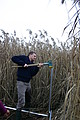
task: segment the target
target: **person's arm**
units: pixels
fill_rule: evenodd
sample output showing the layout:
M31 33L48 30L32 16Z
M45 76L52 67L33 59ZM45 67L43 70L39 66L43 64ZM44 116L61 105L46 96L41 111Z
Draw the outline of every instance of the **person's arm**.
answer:
M10 113L10 111L5 108L1 100L0 103L0 112L2 116L8 117Z
M13 62L19 65L24 66L25 64L24 60L25 56L26 55L22 55L18 56L14 56L11 58Z
M38 66L40 69L43 65L43 63L39 63Z
M38 73L40 67L41 68L43 65L43 63L39 63L38 66L33 66L31 71L31 75L34 76Z

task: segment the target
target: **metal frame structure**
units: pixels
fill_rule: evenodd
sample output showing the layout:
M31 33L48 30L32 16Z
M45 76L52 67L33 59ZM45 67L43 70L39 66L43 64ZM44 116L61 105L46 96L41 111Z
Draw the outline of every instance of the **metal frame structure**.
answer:
M51 99L52 87L52 83L53 71L53 67L51 66L50 65L51 73L50 85L50 89L49 100L49 112L47 116L47 114L43 114L29 111L25 110L20 110L23 112L25 112L31 114L40 116L44 117L48 117L49 119L50 120L52 119L52 115L51 104ZM12 108L12 107L5 106L6 108L12 110L16 110L16 108Z

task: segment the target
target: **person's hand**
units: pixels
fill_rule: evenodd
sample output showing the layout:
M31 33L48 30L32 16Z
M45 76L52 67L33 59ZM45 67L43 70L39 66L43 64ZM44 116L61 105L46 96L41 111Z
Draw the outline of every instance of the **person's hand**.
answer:
M4 115L4 117L8 117L10 115L10 111L8 109L7 111Z
M28 67L27 63L26 65L25 63L24 67Z
M42 67L43 65L43 63L39 63L38 66L38 67Z

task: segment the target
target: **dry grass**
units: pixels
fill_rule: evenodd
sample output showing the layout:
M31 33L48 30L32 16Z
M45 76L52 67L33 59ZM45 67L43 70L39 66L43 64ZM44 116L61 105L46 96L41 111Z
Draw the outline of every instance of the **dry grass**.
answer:
M52 39L53 40L53 44L51 46L48 41L51 40L47 35L42 33L42 35L41 36L37 35L39 37L35 37L35 36L31 34L30 37L33 37L33 39L31 39L29 43L22 41L20 43L20 39L15 36L10 36L7 34L2 33L3 39L1 37L0 46L0 57L1 55L0 62L0 98L7 106L11 106L15 107L16 105L17 100L16 81L16 68L13 68L11 67L13 64L11 60L11 57L14 55L24 54L27 55L30 50L35 50L38 56L36 63L37 62L47 62L48 60L52 60L54 69L53 72L52 94L51 104L51 108L53 112L53 116L54 120L79 120L80 118L80 46L79 39L74 38L74 41L71 48L70 46L69 50L66 46L62 45L60 49L57 45L56 45L54 40ZM36 111L43 113L47 113L48 112L49 102L50 79L50 69L46 66L44 66L44 67L40 69L39 73L35 76L31 82L32 86L32 107L37 108L33 110ZM45 41L45 43L41 42L39 39L45 40L46 38L47 37L47 41Z

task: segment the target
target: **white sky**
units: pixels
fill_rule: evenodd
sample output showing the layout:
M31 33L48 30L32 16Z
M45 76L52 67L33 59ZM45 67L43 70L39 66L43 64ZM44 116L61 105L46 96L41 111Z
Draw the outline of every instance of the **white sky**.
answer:
M65 41L66 33L65 33L63 37L61 37L63 29L66 25L68 21L68 17L66 9L65 4L63 5L61 4L61 0L0 0L0 29L2 29L6 32L13 33L14 30L16 30L18 38L20 36L24 36L25 38L26 30L27 29L31 29L31 30L36 32L37 30L41 30L43 29L47 31L49 35L53 37L54 39L58 38L60 40Z

